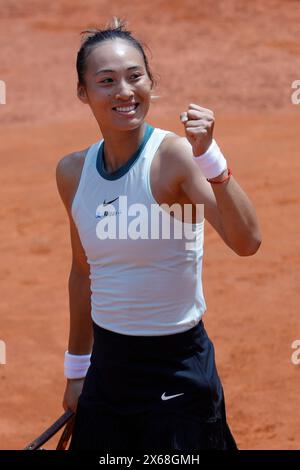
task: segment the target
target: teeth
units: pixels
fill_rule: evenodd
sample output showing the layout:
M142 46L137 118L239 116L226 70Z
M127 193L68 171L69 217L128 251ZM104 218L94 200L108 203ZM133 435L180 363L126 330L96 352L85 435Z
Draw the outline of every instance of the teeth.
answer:
M125 112L129 112L134 110L136 106L134 104L133 106L127 107L116 107L115 109L118 111Z

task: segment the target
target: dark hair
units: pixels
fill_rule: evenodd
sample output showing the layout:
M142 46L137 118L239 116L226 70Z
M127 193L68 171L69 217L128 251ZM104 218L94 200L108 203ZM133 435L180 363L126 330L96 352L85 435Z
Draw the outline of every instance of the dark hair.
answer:
M126 21L122 20L117 17L113 17L113 19L107 24L106 29L93 29L82 31L81 34L84 35L79 52L78 50L76 65L79 84L84 85L85 83L84 75L86 70L86 60L93 48L96 45L107 40L113 40L119 38L127 41L140 51L143 57L147 73L153 86L157 83L150 69L147 57L144 50L145 45L140 41L133 37L131 31L126 29Z

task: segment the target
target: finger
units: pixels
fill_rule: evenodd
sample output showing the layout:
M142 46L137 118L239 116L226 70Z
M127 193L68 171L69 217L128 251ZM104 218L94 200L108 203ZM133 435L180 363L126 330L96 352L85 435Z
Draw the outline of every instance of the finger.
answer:
M180 119L182 123L183 121L183 123L187 121L188 121L187 113L185 112L184 112L180 114Z
M207 128L211 127L211 122L210 122L203 120L189 120L185 122L185 128L193 127L193 128L197 127L202 128Z
M188 127L190 128L186 128L186 131L188 135L193 136L207 135L208 134L208 130L204 128L200 127L202 128L197 127L197 128Z
M213 113L213 111L207 108L205 108L193 103L190 103L189 105L189 109L195 109L200 111L203 112Z
M187 111L187 115L189 119L205 119L209 121L210 121L214 120L214 116L212 112L208 113L209 112L203 112L198 110L190 109Z

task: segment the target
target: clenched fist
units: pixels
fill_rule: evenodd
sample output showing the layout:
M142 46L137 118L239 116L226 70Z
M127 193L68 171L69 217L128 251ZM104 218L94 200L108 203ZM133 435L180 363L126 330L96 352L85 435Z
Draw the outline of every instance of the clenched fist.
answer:
M195 104L190 104L187 111L180 114L180 121L184 124L186 137L192 146L194 156L199 156L207 150L211 143L213 138L214 120L214 115L212 111L206 108L201 107Z

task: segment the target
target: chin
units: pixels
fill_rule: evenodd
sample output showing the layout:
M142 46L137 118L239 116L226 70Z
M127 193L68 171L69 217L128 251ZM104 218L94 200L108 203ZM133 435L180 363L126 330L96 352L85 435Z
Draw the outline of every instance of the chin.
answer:
M141 118L135 118L131 119L126 122L122 122L118 121L119 122L113 122L112 125L115 129L126 131L134 130L134 129L138 128L143 125L145 121L145 117Z

